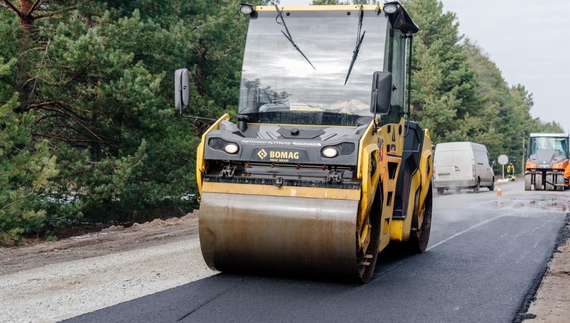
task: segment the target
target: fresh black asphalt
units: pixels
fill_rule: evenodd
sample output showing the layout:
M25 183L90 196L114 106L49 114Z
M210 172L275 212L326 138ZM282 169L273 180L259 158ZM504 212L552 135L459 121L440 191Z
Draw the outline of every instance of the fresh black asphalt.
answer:
M368 284L359 286L351 283L289 278L248 276L221 274L70 319L63 322L309 322L313 323L326 322L518 322L522 318L537 287L555 248L569 234L562 229L567 221L566 211L559 208L557 202L565 203L564 196L559 200L549 197L542 198L524 193L498 197L494 192L437 196L434 202L436 206L429 249L424 254L401 258L384 251L372 279ZM504 185L504 191L517 190L519 186Z

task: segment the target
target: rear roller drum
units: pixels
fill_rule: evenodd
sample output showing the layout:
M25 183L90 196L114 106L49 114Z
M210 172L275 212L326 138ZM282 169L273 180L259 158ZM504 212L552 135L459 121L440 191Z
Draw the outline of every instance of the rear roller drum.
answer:
M430 187L424 203L420 208L417 213L417 221L418 222L414 223L415 228L413 228L409 240L403 245L407 253L414 254L422 253L426 250L429 240L431 228L432 212L432 206L433 200L432 191L431 187Z

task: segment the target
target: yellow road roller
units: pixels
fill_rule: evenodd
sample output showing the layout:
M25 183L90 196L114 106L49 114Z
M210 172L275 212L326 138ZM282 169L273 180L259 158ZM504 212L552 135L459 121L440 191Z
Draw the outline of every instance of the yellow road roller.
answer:
M430 235L432 208L432 145L428 131L409 119L411 85L410 80L411 44L418 27L398 1L376 5L294 6L265 6L241 5L240 12L250 18L244 52L238 110L236 121L224 114L205 131L197 151L196 176L200 193L199 232L202 254L209 268L227 272L294 274L368 282L373 274L379 253L391 242L401 244L396 250L413 254L425 251ZM188 106L190 80L187 68L175 71L175 107L181 111Z

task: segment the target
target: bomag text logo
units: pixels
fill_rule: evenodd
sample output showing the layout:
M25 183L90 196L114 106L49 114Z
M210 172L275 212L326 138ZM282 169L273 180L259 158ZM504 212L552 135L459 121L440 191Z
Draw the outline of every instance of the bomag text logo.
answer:
M267 158L267 153L264 149L260 149L262 150L259 150L257 154L260 158L261 159L265 159L266 156Z
M287 159L285 160L293 159L298 160L299 158L299 152L276 151L270 151L270 155L269 155L271 160L274 159Z
M299 161L302 157L301 153L297 151L293 151L264 149L260 149L256 154L261 160L265 160L273 162L284 162Z

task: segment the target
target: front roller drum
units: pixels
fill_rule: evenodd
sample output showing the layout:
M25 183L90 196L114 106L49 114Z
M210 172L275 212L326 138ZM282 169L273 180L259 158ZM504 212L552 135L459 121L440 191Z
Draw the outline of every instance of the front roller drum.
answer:
M550 191L554 191L555 189L555 183L554 178L555 180L555 176L552 172L548 172L546 173L545 190Z
M206 263L210 268L222 271L249 272L272 274L293 274L354 277L358 272L356 237L357 215L359 201L338 199L293 197L289 196L270 196L203 192L201 199L199 226L199 231L202 253Z
M565 187L565 181L564 176L562 173L558 173L555 177L556 177L556 185L557 183L556 190L559 191L564 191Z
M535 184L534 189L538 191L542 191L543 189L543 176L541 172L537 172L535 175Z
M530 173L526 173L525 176L525 191L530 191L532 188L532 174Z

